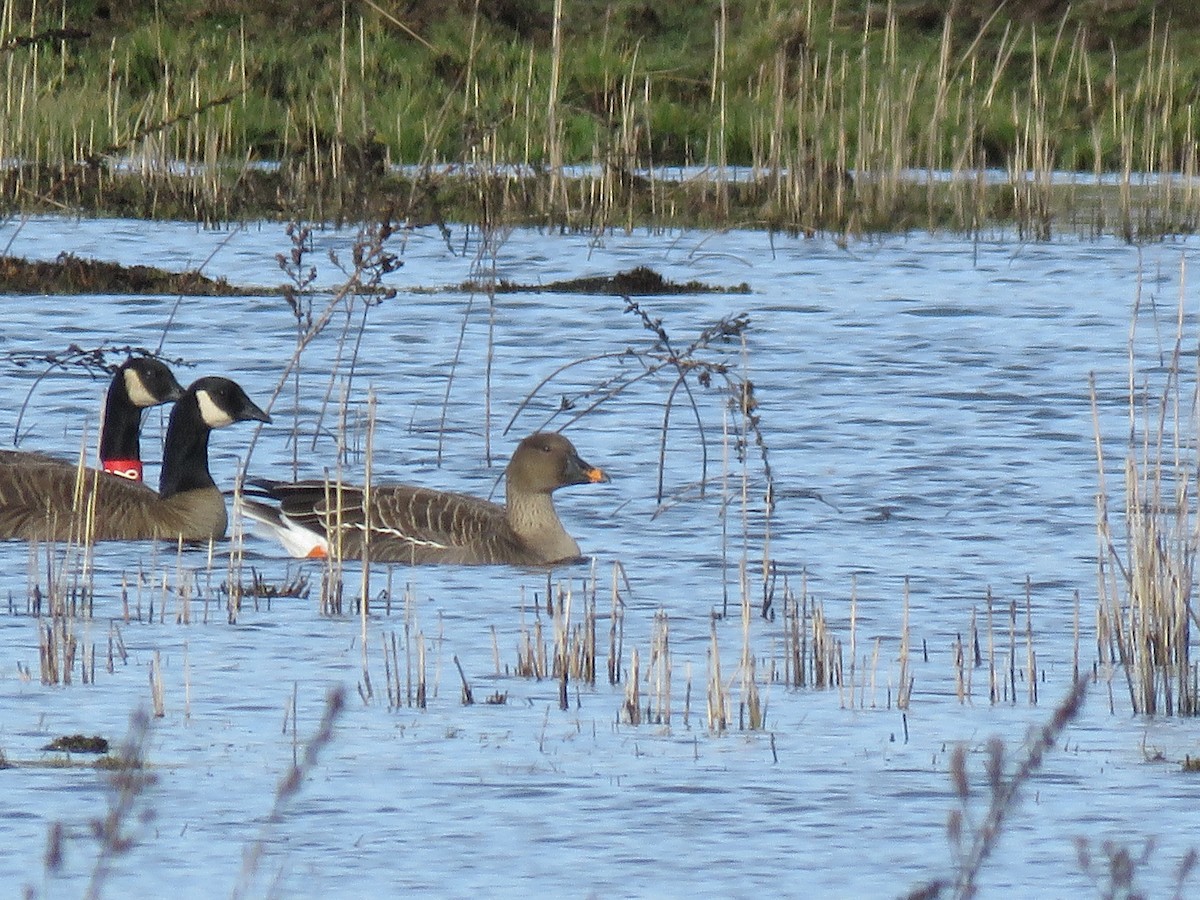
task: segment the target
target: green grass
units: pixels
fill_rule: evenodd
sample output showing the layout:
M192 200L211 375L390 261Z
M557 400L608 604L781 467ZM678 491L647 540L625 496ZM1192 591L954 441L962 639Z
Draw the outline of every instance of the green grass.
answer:
M0 0L0 83L6 108L0 120L0 157L32 163L42 177L15 185L17 209L53 208L55 202L106 204L188 217L240 216L255 206L214 174L183 191L163 181L146 189L152 201L119 201L104 183L93 192L61 191L49 176L96 155L241 165L248 160L279 161L303 174L298 183L283 176L274 190L300 190L296 205L339 216L362 214L365 169L394 162L547 163L556 147L565 163L609 162L621 167L688 164L782 167L795 179L825 171L870 171L876 179L904 168L1122 171L1195 170L1195 84L1200 82L1200 14L1184 3L1086 2L1070 6L1025 2L957 4L948 22L940 4L746 0L661 4L643 0L565 1L555 130L550 129L554 0L417 1L399 5L396 20L364 1L310 3L302 14L283 2L168 0L107 4L82 0L52 4ZM737 222L753 217L795 229L885 227L911 192L889 186L873 193L881 205L831 213L824 199L792 183L793 203L737 211ZM543 196L517 213L520 218L580 223ZM901 221L941 222L953 199L902 210ZM1186 209L1162 217L1163 223L1193 220ZM46 32L63 27L77 31L66 39ZM287 214L266 205L257 214Z

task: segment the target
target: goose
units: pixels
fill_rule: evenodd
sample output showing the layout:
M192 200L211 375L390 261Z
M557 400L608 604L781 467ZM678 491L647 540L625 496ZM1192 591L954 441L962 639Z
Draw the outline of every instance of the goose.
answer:
M552 492L566 485L610 482L607 473L583 461L570 441L558 433L536 433L521 441L507 466L505 505L473 496L401 484L372 485L367 499L363 488L316 480L290 483L258 479L250 483L278 503L277 507L243 495L242 512L278 539L293 557L324 557L340 551L343 559L361 559L364 553L364 538L369 531L367 554L372 561L417 564L548 566L574 561L580 557L579 544L565 531L552 503ZM369 524L364 513L364 504L370 503Z
M0 456L0 539L49 540L104 540L177 539L203 541L223 537L228 522L223 497L209 473L207 452L210 430L249 420L270 422L269 415L253 403L238 384L224 377L211 376L198 379L183 392L172 411L165 440L159 492L155 492L145 484L98 470L78 468L49 457L16 461Z
M184 391L169 368L159 360L149 357L130 357L117 368L109 385L102 411L99 451L101 467L104 471L140 482L143 474L139 443L142 412L149 407L177 400ZM41 470L55 463L67 468L73 478L77 467L76 461L58 458L35 452L0 449L0 465L6 478L21 478L23 471Z
M131 357L118 368L109 386L101 421L99 452L102 471L139 482L143 479L143 470L140 454L140 435L142 411L149 407L178 400L185 391L169 368L159 360L149 357Z

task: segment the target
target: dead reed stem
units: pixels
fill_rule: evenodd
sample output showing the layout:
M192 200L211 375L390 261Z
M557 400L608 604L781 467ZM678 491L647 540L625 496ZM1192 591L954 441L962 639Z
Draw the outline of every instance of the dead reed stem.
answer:
M710 645L708 657L707 722L710 731L719 732L725 731L729 723L729 699L727 689L722 677L717 629L717 621L715 617L711 621Z
M897 707L901 710L907 710L910 705L913 683L913 679L909 672L910 638L909 613L910 609L909 578L905 575L903 591L903 607L899 663L900 663L897 698Z
M669 617L665 610L657 610L654 617L651 647L650 672L654 702L652 721L656 724L669 726L671 722L671 695L672 663L669 634Z
M1196 620L1193 595L1196 555L1200 540L1193 485L1200 443L1194 411L1200 402L1200 357L1184 370L1186 268L1181 264L1174 345L1157 391L1139 382L1135 341L1141 303L1140 277L1130 330L1128 408L1129 434L1124 465L1124 534L1117 536L1109 520L1109 501L1095 378L1090 380L1099 480L1097 499L1097 530L1100 552L1097 628L1102 665L1119 666L1124 673L1133 711L1146 714L1195 715L1200 711L1196 690L1197 672L1191 657L1191 623Z
M622 706L622 717L626 724L635 725L640 725L642 721L642 712L640 704L640 660L638 648L636 646L631 650L629 675L625 683L624 698Z

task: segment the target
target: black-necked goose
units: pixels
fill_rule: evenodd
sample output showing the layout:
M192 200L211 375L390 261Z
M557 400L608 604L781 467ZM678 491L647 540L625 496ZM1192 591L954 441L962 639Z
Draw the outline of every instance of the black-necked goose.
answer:
M369 500L364 501L364 489L320 481L290 482L253 481L269 496L280 502L277 508L243 496L243 510L249 518L268 527L292 555L320 557L339 552L344 559L362 558L365 537L369 531L368 557L374 561L414 564L437 563L468 565L495 564L546 566L578 559L581 549L560 522L552 501L552 492L566 485L609 482L607 473L584 462L568 439L556 433L537 433L522 440L507 467L504 506L473 496L406 485L379 485L371 487ZM369 526L363 509L366 501L370 506Z
M229 379L212 376L195 381L175 404L167 430L159 493L144 484L97 470L63 465L62 461L41 456L42 462L23 460L18 465L0 456L0 537L31 540L118 540L163 539L205 540L223 537L228 520L223 498L209 472L207 452L210 430L246 420L269 422L271 418L249 399L241 387Z
M184 391L169 368L159 360L148 357L131 357L116 370L108 388L102 412L99 451L101 466L104 471L135 481L142 481L142 467L139 438L143 411L149 407L177 400ZM23 471L42 470L57 463L74 475L78 462L35 452L12 450L0 450L0 472L6 478L19 479ZM5 487L0 483L0 493Z
M131 357L118 368L109 386L101 421L99 453L102 470L135 481L142 481L143 469L140 454L140 434L143 410L153 406L178 400L185 391L169 368L159 360L148 357Z

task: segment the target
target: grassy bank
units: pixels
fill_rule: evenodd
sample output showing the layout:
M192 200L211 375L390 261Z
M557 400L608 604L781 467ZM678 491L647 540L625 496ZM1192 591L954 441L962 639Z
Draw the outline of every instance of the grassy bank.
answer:
M0 148L5 212L67 209L212 220L263 216L358 220L387 209L417 220L552 224L586 228L639 223L725 225L852 233L924 227L966 230L1009 221L1036 237L1064 228L1143 236L1194 229L1200 198L1174 183L1136 191L1134 173L1196 173L1195 85L1200 64L1200 13L1185 3L964 3L956 5L765 0L656 4L638 0L468 0L387 4L363 0L311 3L301 12L282 2L170 0L132 2L0 0ZM1053 170L1119 174L1127 185L1100 196L1092 187L1050 185ZM679 181L646 174L658 166L705 166L713 177ZM911 169L956 173L949 182L923 183L907 176ZM969 177L985 167L1008 172L1001 184ZM720 178L733 165L753 171L737 185ZM591 165L580 178L563 179L561 165ZM416 166L401 177L392 165Z

